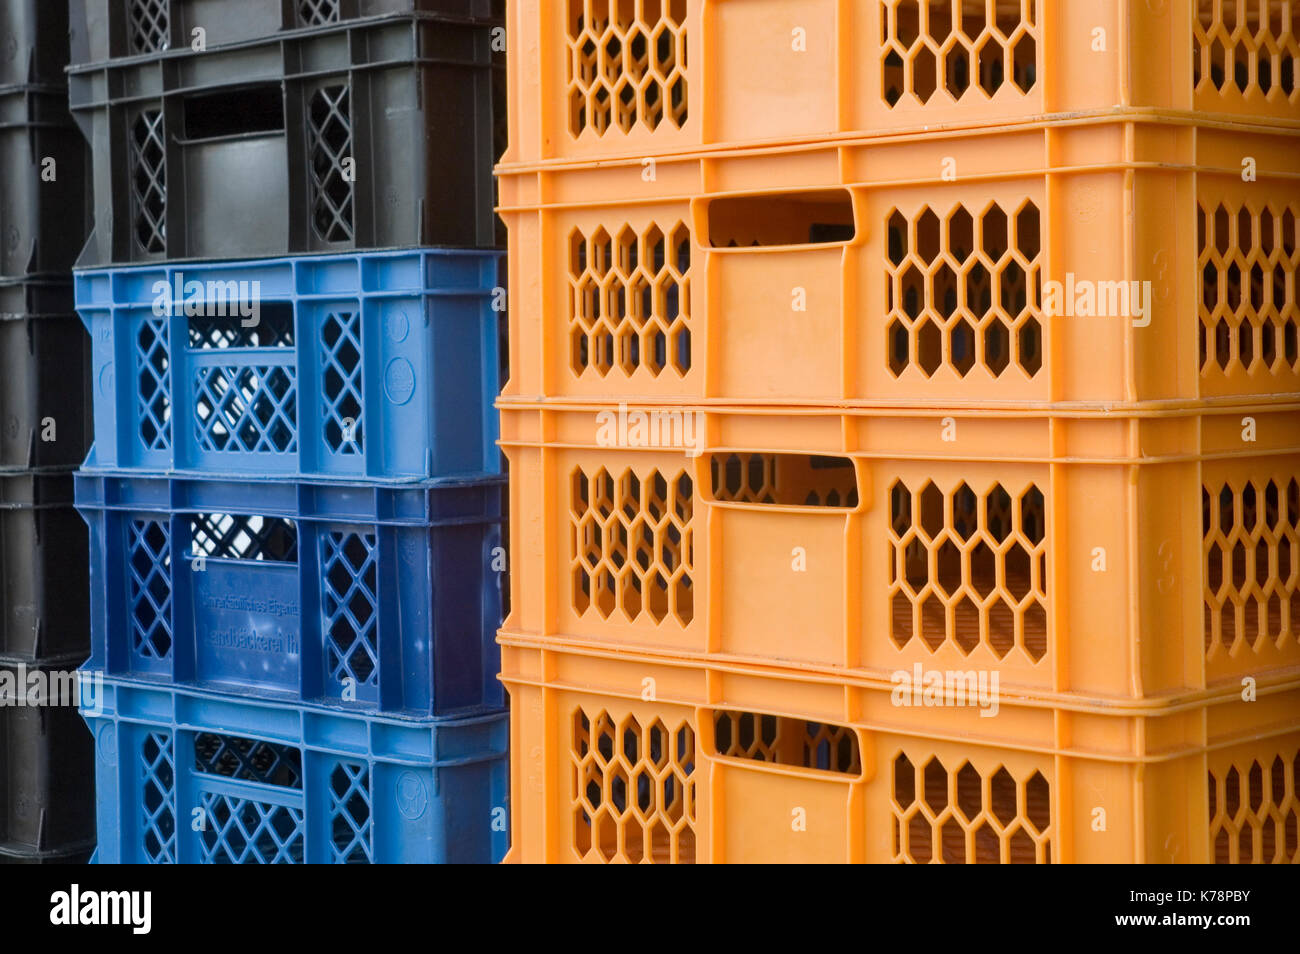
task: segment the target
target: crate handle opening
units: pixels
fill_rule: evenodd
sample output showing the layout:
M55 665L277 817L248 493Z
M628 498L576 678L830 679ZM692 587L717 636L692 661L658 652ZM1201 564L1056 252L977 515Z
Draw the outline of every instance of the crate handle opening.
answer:
M816 508L840 511L857 509L864 497L859 488L859 473L852 458L840 456L822 456L803 453L784 453L732 451L707 455L707 485L710 502L789 508Z
M863 775L863 760L858 732L852 727L766 713L714 708L700 721L712 730L708 740L711 754L720 757L752 761L792 769L859 777Z
M856 237L855 211L852 195L848 189L729 196L705 201L706 240L710 247L719 249L760 247L840 244L850 242Z
M183 102L183 122L184 138L188 141L197 141L281 132L285 130L283 94L279 83L227 89L186 97Z

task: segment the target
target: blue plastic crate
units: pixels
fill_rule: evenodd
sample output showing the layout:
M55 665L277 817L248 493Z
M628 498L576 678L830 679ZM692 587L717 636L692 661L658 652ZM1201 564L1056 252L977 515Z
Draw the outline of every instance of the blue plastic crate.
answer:
M117 675L281 699L424 716L458 714L503 703L495 632L501 619L500 545L502 478L396 486L86 475L76 477L76 504L91 529L91 667Z
M471 477L502 472L494 401L499 389L498 252L423 250L92 270L75 272L76 307L91 334L94 390L94 443L85 468L169 473L407 482L451 476Z
M83 695L82 713L94 737L99 863L492 863L500 860L508 846L507 717L502 711L459 720L402 720L148 686L106 678L98 701Z

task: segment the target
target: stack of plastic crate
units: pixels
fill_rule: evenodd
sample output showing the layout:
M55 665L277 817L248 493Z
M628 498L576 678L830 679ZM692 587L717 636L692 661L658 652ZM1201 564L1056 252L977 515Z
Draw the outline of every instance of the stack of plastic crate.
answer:
M72 689L76 668L88 656L86 530L73 508L73 472L86 451L88 342L72 305L71 268L85 235L85 147L68 113L65 68L68 61L67 10L63 5L19 0L0 9L0 289L0 579L0 820L0 862L52 862L85 860L93 844L93 782L89 736L77 714Z
M511 6L510 145L498 171L509 244L511 378L499 402L511 490L512 607L498 638L512 709L513 848L516 861L1280 862L1300 858L1300 355L1296 354L1300 271L1300 4L1290 1L1022 0L561 0L559 17L528 3Z
M72 112L93 148L95 227L76 271L76 306L93 340L94 444L77 479L76 504L90 527L92 671L107 674L100 711L82 710L96 737L99 862L489 862L506 850L506 720L494 635L501 618L501 465L493 400L499 386L498 271L492 208L494 13L486 0L315 0L270 4L257 0L77 0L73 6Z

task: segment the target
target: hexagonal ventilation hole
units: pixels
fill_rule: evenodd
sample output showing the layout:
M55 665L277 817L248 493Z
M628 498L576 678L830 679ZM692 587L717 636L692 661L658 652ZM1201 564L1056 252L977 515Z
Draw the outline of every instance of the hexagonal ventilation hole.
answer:
M570 809L573 826L572 848L581 860L607 862L695 863L695 801L693 772L696 760L694 724L689 720L640 720L631 714L615 715L604 709L594 712L580 707L573 710L569 753L573 771Z
M1013 368L1028 379L1041 371L1043 354L1039 300L1041 235L1039 209L1027 199L1010 215L994 203L978 217L963 205L951 208L942 218L929 208L921 208L910 220L895 208L887 217L886 352L889 371L897 378L913 372L925 378L965 379L977 370L984 378L999 379ZM1014 243L1009 243L1009 229L1015 231Z

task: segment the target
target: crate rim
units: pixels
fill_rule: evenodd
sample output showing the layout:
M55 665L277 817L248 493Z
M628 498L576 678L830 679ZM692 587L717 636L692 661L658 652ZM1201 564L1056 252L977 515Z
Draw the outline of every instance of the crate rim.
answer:
M84 665L78 671L86 676L102 679L103 686L123 689L130 695L152 693L173 698L171 721L178 729L204 729L204 724L183 721L175 714L175 699L182 696L222 704L234 704L249 711L260 709L324 717L340 722L361 723L403 729L452 729L501 723L509 717L509 707L492 707L436 716L415 716L396 711L360 711L309 702L291 702L234 692L207 690L191 686L162 684L127 676L108 674ZM135 724L158 724L161 717L155 718L155 713L127 712L105 706L99 714L89 714L89 718L104 719ZM321 751L335 751L335 749L307 741L301 731L296 737L281 735L271 726L263 730L263 737L270 741L284 741ZM499 752L469 758L467 762L476 762L498 757ZM437 763L443 765L464 764L456 759Z
M232 41L211 46L202 51L195 51L188 47L172 48L145 53L79 63L72 63L64 68L65 75L72 76L118 66L131 66L215 52L263 46L287 40L299 40L344 33L355 27L378 27L393 22L429 21L436 24L455 26L488 28L506 25L501 17L476 17L468 15L413 10L391 12L358 17L318 26L282 29L263 37Z
M770 683L799 683L888 695L892 689L887 680L870 681L846 672L821 674L722 658L693 659L687 653L656 653L643 649L575 644L553 638L543 639L501 630L497 638L502 648L516 652L584 658L593 662L638 662L661 669L683 669L706 674L723 673ZM1210 707L1240 703L1240 684L1169 695L1156 704L1096 697L1090 700L1076 693L1057 694L1054 698L1027 699L1028 693L1011 695L1000 690L999 706L1019 710L1043 710L1089 717L1148 720L1207 711ZM1030 743L1023 750L1102 762L1156 764L1296 731L1296 724L1289 722L1242 730L1198 744L1184 741L1166 744L1153 754L1144 743L1141 754L1121 754L1084 749L1061 743L1048 747ZM570 691L641 702L647 701L635 690L517 670L505 672L505 660L499 677L504 686L525 686L553 691ZM1009 742L973 737L957 729L917 728L844 719L841 712L834 721L858 732L892 734L944 739L982 748L1008 748ZM656 690L655 704L705 711L725 710L777 714L820 722L824 715L754 708L728 700L671 698ZM1285 694L1300 700L1300 667L1294 667L1266 686L1261 678L1260 691L1267 694Z
M317 488L331 490L352 490L368 494L376 502L384 495L400 495L408 498L448 491L507 486L508 479L505 475L457 476L420 480L383 482L350 478L287 480L272 476L248 477L197 472L177 472L155 473L108 468L98 469L82 468L74 473L74 503L77 508L97 512L148 512L181 514L197 512L196 508L176 502L177 485L206 485L239 484L253 489L259 486L295 486L299 500L302 493ZM170 492L165 507L155 507L150 502L91 499L89 487L102 487L112 481L157 485L168 484ZM381 516L378 509L364 517L364 522L387 526L427 527L501 523L504 518L483 516L436 519L428 515L429 507L426 499L424 518ZM302 514L299 509L287 510L259 501L233 504L233 509L224 512L252 515L287 516L302 522L338 522L358 515Z

